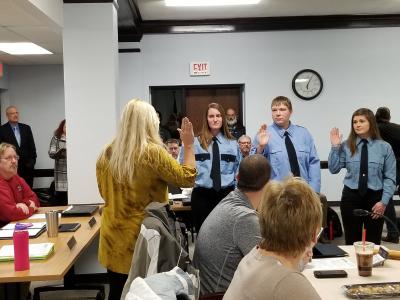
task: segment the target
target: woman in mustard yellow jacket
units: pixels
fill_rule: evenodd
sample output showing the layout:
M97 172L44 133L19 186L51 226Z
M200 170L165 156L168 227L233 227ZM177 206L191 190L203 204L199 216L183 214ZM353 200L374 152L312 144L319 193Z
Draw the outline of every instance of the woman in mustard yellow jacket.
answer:
M180 134L185 150L185 157L182 165L170 156L163 146L159 133L159 121L152 105L138 99L133 99L125 107L117 134L113 141L105 147L97 161L96 168L97 181L100 193L105 202L101 224L99 248L99 261L107 270L110 282L110 290L109 299L119 299L129 271L136 241L144 215L144 209L151 201L164 202L168 201L168 184L183 187L193 187L196 176L195 162L193 150L194 135L192 125L187 118L183 118Z

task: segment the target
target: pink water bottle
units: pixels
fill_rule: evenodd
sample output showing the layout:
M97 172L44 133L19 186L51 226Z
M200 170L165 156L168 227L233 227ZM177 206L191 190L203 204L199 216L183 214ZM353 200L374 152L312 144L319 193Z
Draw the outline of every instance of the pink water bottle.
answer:
M29 234L27 229L30 225L17 223L13 234L14 252L14 267L15 271L21 271L30 269L29 256Z

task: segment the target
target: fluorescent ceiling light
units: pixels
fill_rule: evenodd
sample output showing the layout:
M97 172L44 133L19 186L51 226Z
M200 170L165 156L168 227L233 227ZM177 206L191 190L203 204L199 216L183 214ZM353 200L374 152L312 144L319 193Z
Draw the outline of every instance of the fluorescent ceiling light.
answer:
M257 4L261 1L259 0L165 0L165 5L168 6L220 6L239 5L248 5Z
M0 43L0 51L13 55L32 55L49 54L53 54L53 53L33 43L27 42L20 42L16 43Z
M231 32L235 30L234 26L228 25L198 25L196 26L174 26L171 28L171 32L174 33L198 33L217 32Z

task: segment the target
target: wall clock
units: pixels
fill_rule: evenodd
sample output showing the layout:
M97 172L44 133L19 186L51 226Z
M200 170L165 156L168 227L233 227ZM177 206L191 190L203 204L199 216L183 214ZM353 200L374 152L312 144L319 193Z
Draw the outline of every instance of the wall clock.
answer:
M323 86L323 81L321 76L315 71L311 69L303 69L295 74L292 81L292 88L295 94L300 98L304 100L311 100L317 97L321 93Z

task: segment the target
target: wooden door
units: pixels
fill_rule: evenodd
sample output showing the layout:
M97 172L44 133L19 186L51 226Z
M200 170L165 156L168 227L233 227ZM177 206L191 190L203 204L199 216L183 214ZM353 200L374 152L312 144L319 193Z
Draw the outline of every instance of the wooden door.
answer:
M231 108L235 109L241 121L242 107L241 103L242 93L240 86L234 87L212 87L208 86L204 87L186 88L185 93L185 98L186 114L193 124L195 134L197 135L201 132L204 116L209 103L216 102L222 105L224 109Z

